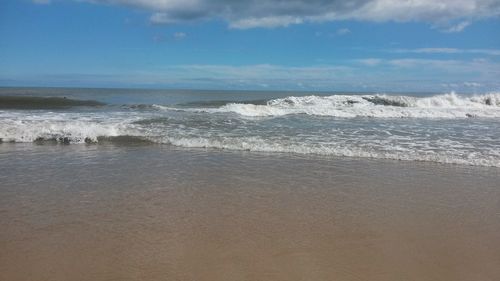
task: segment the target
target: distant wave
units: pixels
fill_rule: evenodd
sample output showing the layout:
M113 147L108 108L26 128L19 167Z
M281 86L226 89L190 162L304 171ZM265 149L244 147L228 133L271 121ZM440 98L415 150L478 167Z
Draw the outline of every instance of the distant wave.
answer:
M182 103L177 105L177 106L190 108L193 107L218 107L233 103L234 103L234 101L228 100L210 100L206 101L199 101ZM244 104L267 105L267 100L261 99L257 99L259 100L248 100L239 102L239 103Z
M290 97L270 100L264 105L241 103L232 103L224 105L216 109L204 109L208 112L232 112L244 116L254 117L275 116L280 116L292 114L301 114L350 118L355 117L407 118L464 118L471 117L494 118L500 117L500 93L492 93L483 95L467 96L460 96L453 93L427 97L395 96L387 95L346 95Z
M101 106L105 104L103 103L92 100L78 100L61 97L43 97L21 96L0 96L0 109L52 109L72 107L79 106Z
M164 105L156 104L148 105L142 104L125 106L129 109L188 112L211 113L235 113L242 116L251 117L277 117L286 115L301 114L316 116L327 116L343 118L368 117L373 118L471 118L477 117L482 118L500 118L500 93L467 96L450 93L428 97L401 96L382 94L368 95L294 96L269 100L258 100L238 102L224 101L204 101L184 103L175 105Z

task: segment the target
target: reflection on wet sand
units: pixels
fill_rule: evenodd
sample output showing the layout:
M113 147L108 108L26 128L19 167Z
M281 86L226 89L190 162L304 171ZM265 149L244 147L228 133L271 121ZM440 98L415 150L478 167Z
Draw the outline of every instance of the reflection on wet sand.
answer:
M48 146L1 144L0 149L0 280L304 280L497 280L500 275L500 177L498 169L425 163L298 157L288 155L173 149L166 146Z

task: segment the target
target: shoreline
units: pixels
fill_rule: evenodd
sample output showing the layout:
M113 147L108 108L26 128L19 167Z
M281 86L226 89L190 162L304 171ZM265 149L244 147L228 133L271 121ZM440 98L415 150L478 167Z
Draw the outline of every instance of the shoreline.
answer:
M369 156L368 152L360 153L364 156L333 154L323 154L320 152L306 152L296 151L292 149L285 149L281 151L253 150L249 148L239 147L233 147L229 148L213 146L186 146L159 142L138 136L122 135L124 136L102 137L98 137L94 140L86 137L83 142L73 143L69 137L62 137L55 139L37 139L32 142L21 142L3 141L0 137L0 145L4 145L8 151L8 146L11 146L20 148L33 146L42 147L64 147L71 146L77 149L91 149L99 147L104 149L111 147L127 147L148 146L175 151L217 153L254 154L258 156L269 157L286 157L303 159L333 161L368 161L394 163L405 162L410 163L419 163L442 166L474 167L488 169L500 169L500 165L487 163L489 161L479 161L476 163L467 162L464 160L453 160L449 161L439 160L439 158L446 155L430 155L428 159L408 158L404 158L396 154L382 157Z
M166 146L72 145L65 146L9 145L1 144L0 150L0 212L0 279L13 281L30 279L77 280L302 280L306 278L313 280L494 280L499 274L500 222L496 219L500 211L498 183L500 179L497 168L491 168L404 161L311 157L292 155L195 149L178 149Z

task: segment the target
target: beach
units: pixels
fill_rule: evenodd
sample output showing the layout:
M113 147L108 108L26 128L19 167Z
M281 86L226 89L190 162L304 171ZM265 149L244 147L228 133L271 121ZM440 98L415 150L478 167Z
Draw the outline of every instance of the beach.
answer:
M105 143L80 145L17 143L2 143L0 147L0 280L336 280L496 280L500 274L500 173L497 167L458 165L423 162L224 150L216 149L188 149L167 145Z
M357 0L232 1L228 0L0 0L0 281L500 281L500 0L433 1Z

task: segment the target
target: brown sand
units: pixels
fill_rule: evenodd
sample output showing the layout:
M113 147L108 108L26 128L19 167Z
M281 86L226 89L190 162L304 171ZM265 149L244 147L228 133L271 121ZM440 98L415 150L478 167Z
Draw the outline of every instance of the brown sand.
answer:
M46 146L1 144L0 152L0 281L27 280L194 280L371 280L445 280L500 281L500 169L404 162L294 157L289 155L176 150L163 146L118 147L110 146Z

